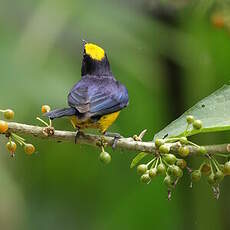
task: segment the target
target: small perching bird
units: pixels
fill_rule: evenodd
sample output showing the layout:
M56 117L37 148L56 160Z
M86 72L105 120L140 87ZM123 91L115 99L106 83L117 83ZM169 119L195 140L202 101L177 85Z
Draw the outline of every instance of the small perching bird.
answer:
M115 79L111 71L109 62L105 51L100 47L91 43L84 42L84 49L81 73L82 77L81 80L76 83L71 90L68 96L68 102L69 108L57 109L51 111L45 114L45 115L51 119L59 118L65 116L70 118L73 125L78 131L88 128L98 129L103 134L105 134L107 130L117 118L121 110L127 106L129 102L128 92L125 86Z

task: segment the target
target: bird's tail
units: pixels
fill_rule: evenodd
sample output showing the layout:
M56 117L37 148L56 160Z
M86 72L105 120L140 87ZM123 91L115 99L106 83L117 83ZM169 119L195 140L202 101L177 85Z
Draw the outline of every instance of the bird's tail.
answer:
M49 117L51 119L59 118L62 117L67 116L71 116L76 114L76 109L74 108L65 108L61 109L56 109L46 113L43 115Z

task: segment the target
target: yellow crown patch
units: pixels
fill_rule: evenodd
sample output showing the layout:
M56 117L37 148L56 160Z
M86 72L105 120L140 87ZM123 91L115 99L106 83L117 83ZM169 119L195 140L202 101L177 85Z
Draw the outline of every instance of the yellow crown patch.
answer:
M96 45L91 43L87 43L86 45L85 43L85 50L86 54L90 56L93 59L100 61L105 57L105 53L103 49L100 47Z

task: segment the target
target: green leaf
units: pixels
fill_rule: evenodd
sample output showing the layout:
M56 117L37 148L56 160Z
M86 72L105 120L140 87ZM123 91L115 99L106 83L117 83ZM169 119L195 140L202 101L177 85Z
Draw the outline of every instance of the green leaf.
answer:
M193 115L195 119L201 119L203 126L200 130L192 130L191 125L186 136L190 136L199 133L215 132L220 131L230 130L230 85L225 85L213 93L196 104L177 119L171 123L166 127L154 136L154 140L157 138L162 138L166 135L170 137L175 136L181 136L185 134L185 130L187 125L186 118L187 115Z
M147 154L148 156L148 154L144 152L141 152L138 154L137 155L132 161L130 167L131 168L135 167Z

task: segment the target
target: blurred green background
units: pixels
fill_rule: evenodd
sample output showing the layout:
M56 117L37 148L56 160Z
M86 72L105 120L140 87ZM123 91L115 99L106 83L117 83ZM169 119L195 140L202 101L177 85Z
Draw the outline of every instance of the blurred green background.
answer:
M149 129L144 140L152 140L154 134L200 99L209 94L229 81L230 73L230 38L229 27L230 9L227 1L166 1L151 0L141 1L128 0L122 1L56 0L2 0L0 4L0 108L13 108L16 113L15 121L40 125L35 118L41 115L40 109L42 104L48 104L53 108L66 106L66 98L69 90L80 78L82 51L82 39L98 44L106 50L114 75L127 86L130 97L130 105L109 130L119 132L126 137L140 133L144 128ZM19 147L15 158L11 159L5 148L6 138L0 138L0 229L8 230L85 229L89 230L126 229L216 229L229 229L230 180L225 179L221 187L221 195L218 201L214 199L210 188L204 180L190 190L188 175L184 177L173 193L172 202L167 201L167 192L162 182L162 178L158 178L149 185L141 184L135 170L128 169L135 152L109 150L112 155L112 164L104 167L98 160L99 150L86 146L80 146L68 143L59 143L27 137L27 140L36 146L37 153L30 157L25 155ZM202 135L195 140L199 143L222 143L228 140L229 133L209 135ZM55 128L73 130L67 119L61 119L54 122Z

